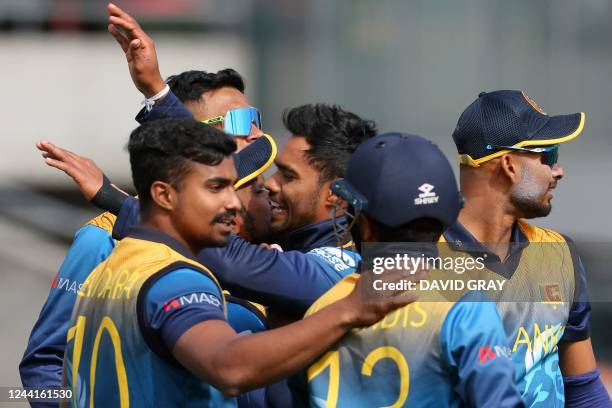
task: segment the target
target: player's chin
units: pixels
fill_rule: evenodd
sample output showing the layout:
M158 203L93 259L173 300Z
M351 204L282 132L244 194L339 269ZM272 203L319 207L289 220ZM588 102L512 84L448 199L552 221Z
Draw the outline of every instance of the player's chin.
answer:
M232 232L232 229L225 226L221 227L217 225L210 234L207 235L206 239L207 243L206 247L221 247L225 246L229 243Z
M224 234L226 233L222 234L215 234L215 236L211 237L207 240L208 242L206 246L209 247L223 247L229 244L231 234L230 233Z

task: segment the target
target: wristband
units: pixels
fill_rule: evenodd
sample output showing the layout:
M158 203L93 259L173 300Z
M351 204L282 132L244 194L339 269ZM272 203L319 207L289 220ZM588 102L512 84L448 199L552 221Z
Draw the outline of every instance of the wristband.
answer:
M156 101L166 96L170 90L170 88L168 84L166 84L164 88L161 91L149 98L146 98L142 103L142 105L144 105L147 112L151 111Z
M103 182L102 186L91 200L91 203L99 208L117 215L122 207L123 203L128 196L113 186L108 178L103 174Z

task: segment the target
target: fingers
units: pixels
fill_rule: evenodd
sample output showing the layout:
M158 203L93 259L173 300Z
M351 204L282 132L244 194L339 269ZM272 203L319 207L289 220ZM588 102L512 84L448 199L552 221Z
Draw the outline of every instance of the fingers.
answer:
M282 247L278 244L273 244L261 243L259 246L262 248L276 250L280 252L284 252L283 251Z
M72 152L54 145L53 143L46 141L39 141L36 145L38 149L42 151L42 155L45 162L48 165L63 171L70 176L74 178L77 177L79 170L87 160L87 159L81 157Z
M142 29L136 20L129 15L118 7L112 4L108 4L109 18L109 22L112 24L125 31L129 39L141 38L141 39L146 37L146 33Z
M126 51L127 53L129 46L130 42L129 41L114 25L110 24L109 23L108 30L119 44L125 53Z
M60 148L56 146L52 143L47 141L39 141L36 145L39 150L43 151L43 157L52 157L58 160L65 161L67 157L69 157L67 150Z
M107 4L107 11L108 9L109 16L115 16L120 17L125 19L129 19L133 20L133 18L126 12L119 7L112 3Z
M128 52L132 53L136 52L140 47L141 49L141 44L142 44L141 40L137 39L135 39L129 43L129 50Z
M69 171L71 166L64 162L59 160L54 159L50 157L46 157L48 158L45 158L45 162L48 166L53 167L62 171L72 177L72 176Z

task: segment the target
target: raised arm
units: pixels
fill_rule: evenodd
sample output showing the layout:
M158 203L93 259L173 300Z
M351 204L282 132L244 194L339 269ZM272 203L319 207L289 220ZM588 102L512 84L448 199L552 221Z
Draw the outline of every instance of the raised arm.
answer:
M147 98L149 98L163 90L165 85L159 69L154 40L146 34L135 19L114 4L110 3L107 7L109 18L109 23L108 30L113 36L121 47L126 57L131 77L137 89Z
M166 86L159 70L157 54L153 39L147 35L134 18L114 4L108 4L109 22L108 30L113 36L125 54L132 80L137 89L148 99L158 94L158 98L153 105L148 105L139 112L135 119L140 123L165 118L192 117L192 114L174 94L170 91L166 93L162 92Z
M39 141L36 145L41 152L46 164L62 171L74 180L86 200L104 210L117 214L122 206L123 201L130 196L109 181L104 175L102 171L93 160L76 154L68 150L59 147L48 141Z

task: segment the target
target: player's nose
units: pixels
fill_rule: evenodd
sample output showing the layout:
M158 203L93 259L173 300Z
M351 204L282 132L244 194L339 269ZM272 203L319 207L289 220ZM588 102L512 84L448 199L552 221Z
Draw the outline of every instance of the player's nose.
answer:
M265 181L264 186L267 191L269 196L273 196L278 193L279 193L280 189L280 185L277 180L280 174L277 170L274 174Z
M227 211L230 211L238 213L241 208L242 205L234 189L229 189L229 194L225 202L224 206Z
M560 164L557 163L553 166L552 171L552 175L555 180L559 180L563 178L564 174L564 171Z
M251 130L248 136L247 137L247 141L250 143L254 141L258 138L262 136L264 134L262 130L258 128L255 124L251 124Z

